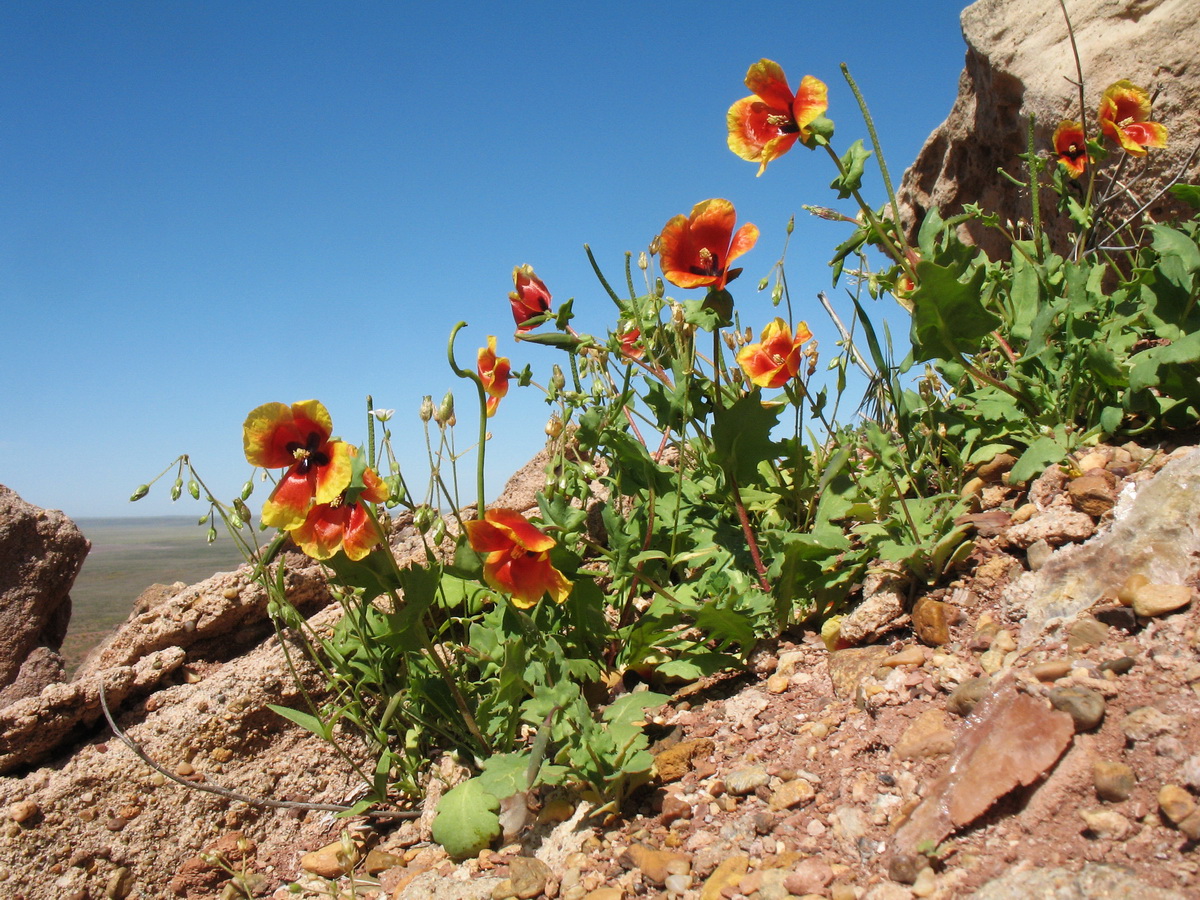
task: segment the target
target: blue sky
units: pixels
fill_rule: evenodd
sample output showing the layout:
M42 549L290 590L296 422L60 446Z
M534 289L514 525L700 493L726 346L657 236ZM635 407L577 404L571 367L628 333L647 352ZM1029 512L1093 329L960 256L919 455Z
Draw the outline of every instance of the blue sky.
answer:
M831 351L834 336L813 296L829 286L828 256L847 231L802 212L804 202L835 206L830 161L798 146L760 177L725 147L724 110L743 95L746 67L763 56L780 62L794 87L805 73L828 82L838 151L866 133L837 65L846 61L868 98L896 179L952 105L965 51L957 19L964 3L936 0L901 8L890 2L793 0L742 5L703 2L483 3L148 2L3 4L0 104L0 290L4 343L0 361L0 480L31 502L76 516L201 513L199 505L166 499L170 478L136 506L126 502L131 491L185 451L219 495L233 496L249 471L241 452L241 422L263 401L323 400L342 438L364 441L363 398L397 409L394 432L410 480L426 480L416 412L422 396L457 388L443 357L447 332L463 318L459 359L468 364L489 333L498 336L500 353L544 376L557 357L551 350L514 343L507 299L513 265L530 262L559 302L573 296L580 329L604 329L613 309L591 273L582 246L587 241L612 277L673 217L709 197L727 197L763 233L733 291L744 321L759 329L775 312L755 287L779 256L789 215L797 215L787 269L793 302ZM548 408L531 389L511 393L490 425L489 482L495 488L541 446ZM459 442L469 444L474 415L460 401Z

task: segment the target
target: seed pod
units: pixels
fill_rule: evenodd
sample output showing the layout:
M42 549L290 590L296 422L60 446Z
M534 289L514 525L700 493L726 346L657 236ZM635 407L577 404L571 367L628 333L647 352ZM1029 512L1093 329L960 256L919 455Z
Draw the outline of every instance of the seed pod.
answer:
M637 264L642 271L647 271L649 264L647 255L645 251L640 251Z
M425 395L422 400L419 412L419 416L422 422L426 423L434 416L434 407L431 395Z
M563 422L557 414L553 414L545 426L545 432L552 440L556 440L563 433Z
M150 489L149 485L145 484L142 484L134 491L130 498L130 502L135 502L143 498L149 493Z

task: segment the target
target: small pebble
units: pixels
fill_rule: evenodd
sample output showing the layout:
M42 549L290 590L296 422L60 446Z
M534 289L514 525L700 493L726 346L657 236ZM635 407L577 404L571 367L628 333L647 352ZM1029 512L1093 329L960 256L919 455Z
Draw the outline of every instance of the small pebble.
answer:
M1124 763L1106 760L1097 760L1093 765L1093 776L1096 793L1101 799L1111 802L1120 802L1126 800L1131 795L1135 785L1135 779L1132 769Z
M1159 790L1157 798L1159 806L1163 813L1173 824L1178 825L1197 811L1197 803L1190 793L1183 788L1176 785L1166 784Z
M966 679L958 684L949 695L946 702L947 711L965 718L987 691L991 680L985 676Z
M1071 671L1071 661L1064 659L1049 660L1033 665L1029 671L1041 682L1053 682L1065 677Z
M41 811L39 806L34 800L25 800L13 804L9 808L9 817L15 822L19 824L23 824L34 818Z
M1143 585L1133 592L1132 609L1140 617L1157 617L1173 612L1189 604L1192 598L1193 590L1185 585L1164 585L1151 583Z
M1106 661L1100 664L1098 668L1099 672L1112 672L1117 675L1123 675L1128 673L1134 667L1136 660L1130 656L1123 656L1118 658Z
M1065 686L1051 689L1047 697L1055 708L1069 714L1072 718L1077 732L1089 731L1099 725L1105 714L1105 701L1102 695L1092 689L1075 686Z
M767 784L770 776L762 766L753 766L736 770L726 775L724 779L725 786L728 793L738 796L743 796L750 793L760 786Z
M1097 809L1095 810L1081 810L1079 814L1086 824L1087 829L1098 837L1116 840L1121 840L1128 834L1131 824L1127 818L1114 810L1106 809Z

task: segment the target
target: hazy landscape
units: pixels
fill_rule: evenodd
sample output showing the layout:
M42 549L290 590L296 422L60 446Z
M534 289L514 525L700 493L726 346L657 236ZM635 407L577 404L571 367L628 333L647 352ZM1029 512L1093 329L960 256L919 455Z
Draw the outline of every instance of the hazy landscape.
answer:
M206 529L197 525L194 517L114 517L110 518L81 518L75 521L93 545L71 592L73 607L70 627L62 652L72 672L90 649L115 627L125 621L137 597L151 584L181 582L191 585L219 571L228 571L243 562L240 553L228 536L221 534L213 544L206 543Z

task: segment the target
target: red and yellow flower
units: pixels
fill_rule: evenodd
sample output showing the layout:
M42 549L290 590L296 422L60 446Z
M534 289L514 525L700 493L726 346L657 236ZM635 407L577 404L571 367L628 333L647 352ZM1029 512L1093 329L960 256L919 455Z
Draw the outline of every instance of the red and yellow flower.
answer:
M495 590L510 594L514 605L523 609L530 608L548 593L556 603L562 603L571 592L571 582L550 563L549 552L557 542L527 521L521 513L511 509L499 508L486 511L484 519L468 521L465 525L470 546L478 552L486 554L483 570L484 581Z
M695 205L689 216L677 215L666 224L659 237L660 264L667 280L681 288L707 287L718 291L740 274L741 269L728 269L731 261L753 248L759 236L758 228L752 224L744 224L735 234L736 213L733 204L723 199L709 199Z
M1104 134L1118 143L1128 153L1138 156L1145 155L1147 147L1164 148L1167 141L1167 129L1161 124L1148 121L1151 109L1151 101L1148 92L1126 80L1120 80L1109 86L1102 95L1098 116L1100 127Z
M1058 162L1066 168L1074 179L1081 176L1090 160L1087 150L1084 132L1081 123L1075 121L1063 120L1053 134L1053 143Z
M638 360L645 356L645 350L640 341L641 337L640 330L635 326L631 324L619 335L620 351L623 357L633 360Z
M790 150L797 140L807 142L811 135L809 126L828 109L826 85L814 76L805 75L796 94L792 93L781 67L771 60L763 59L749 67L744 83L754 94L734 103L727 112L728 146L736 154L745 160L761 163L757 175L762 174L768 163Z
M486 405L486 414L489 418L493 416L500 401L508 392L511 369L509 358L496 356L496 336L489 336L487 346L478 350L478 374L488 397Z
M254 466L287 469L263 507L260 519L265 525L290 530L303 524L311 506L333 502L350 483L352 448L342 441L331 440L332 422L327 410L319 401L310 400L290 405L276 402L259 406L248 415L243 426L244 449L247 460Z
M389 490L374 471L368 468L363 471L364 487L354 502L348 502L346 490L331 502L314 505L309 511L302 524L291 530L291 537L306 555L319 560L328 559L341 550L352 560L362 560L383 538L367 511L363 501L379 503L387 499Z
M508 295L518 332L529 331L533 326L524 325L529 319L547 312L550 307L551 295L543 282L538 278L530 265L524 264L514 267L513 274L515 290Z
M746 345L737 354L737 362L751 382L762 388L779 388L797 376L800 367L801 346L813 336L805 324L801 321L794 336L786 320L778 317L764 327L760 342Z

